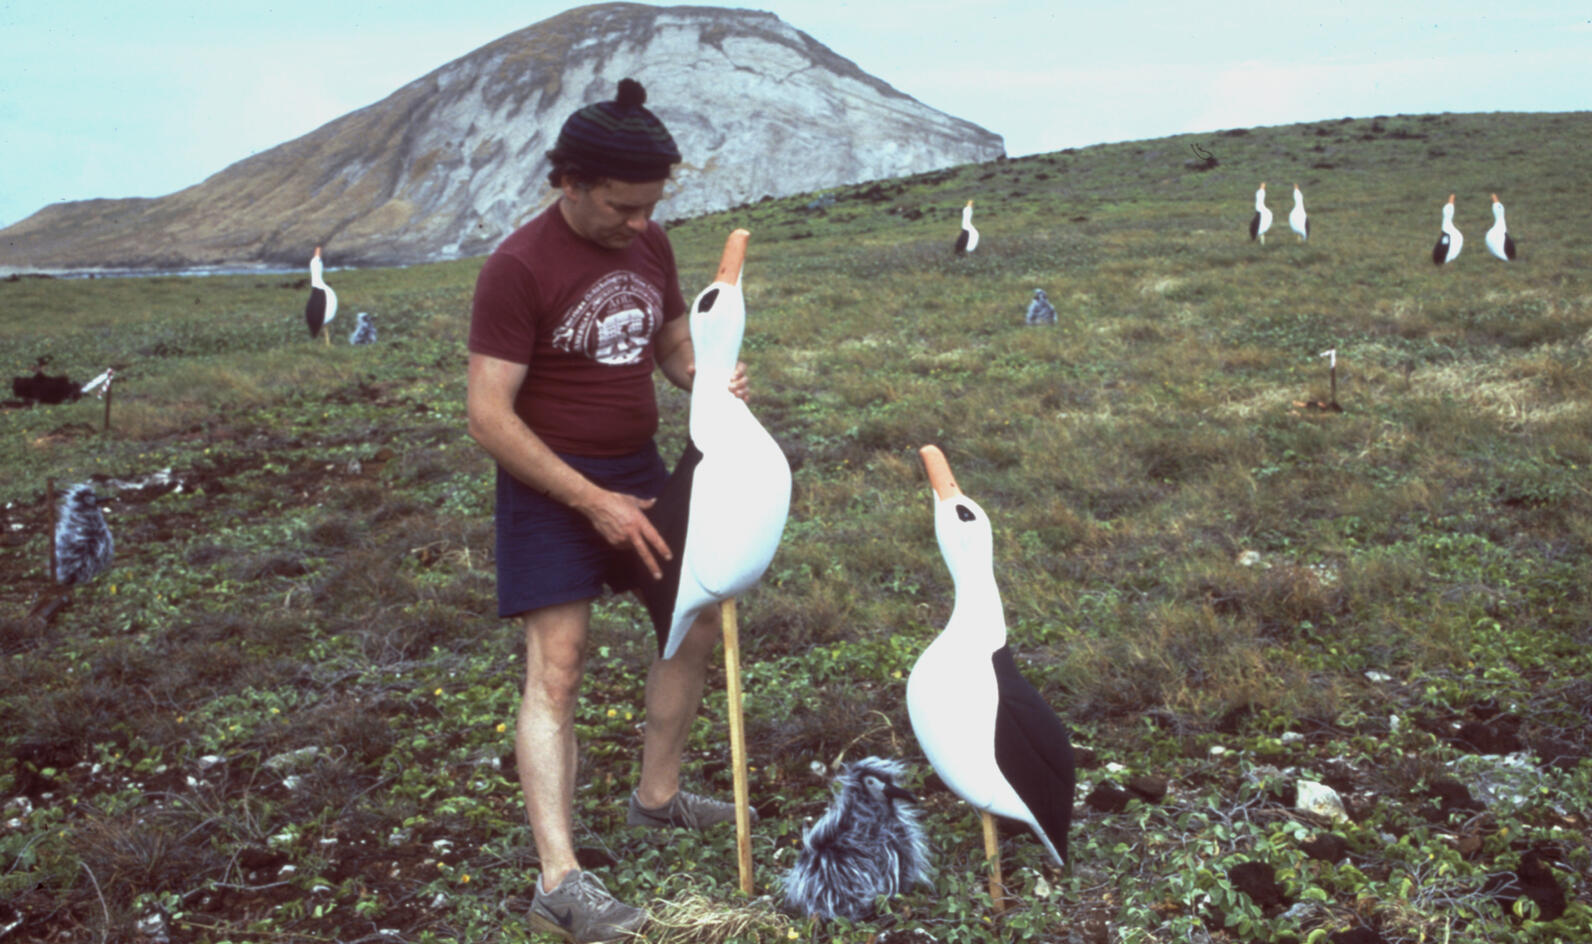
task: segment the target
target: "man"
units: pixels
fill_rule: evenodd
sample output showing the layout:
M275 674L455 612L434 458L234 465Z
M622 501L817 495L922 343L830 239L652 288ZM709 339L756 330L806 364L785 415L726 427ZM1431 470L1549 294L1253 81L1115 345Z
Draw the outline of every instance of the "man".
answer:
M640 927L646 912L615 900L597 877L578 868L572 837L572 803L577 759L573 726L592 602L606 584L618 591L633 587L636 559L655 579L672 552L645 515L667 474L653 442L658 416L651 376L655 366L676 387L691 388L695 356L671 246L651 216L680 152L663 124L647 109L641 85L625 78L616 99L579 109L566 122L551 153L550 183L562 192L554 205L508 237L485 263L475 289L469 345L468 410L470 434L498 461L496 504L499 614L519 618L526 642L526 679L515 735L517 768L542 869L529 916L531 925L577 942L610 940ZM733 805L684 792L679 783L682 754L721 626L713 609L698 619L674 658L652 664L646 682L644 743L640 783L630 797L627 824L699 828L734 819ZM729 388L746 398L745 370L738 368Z

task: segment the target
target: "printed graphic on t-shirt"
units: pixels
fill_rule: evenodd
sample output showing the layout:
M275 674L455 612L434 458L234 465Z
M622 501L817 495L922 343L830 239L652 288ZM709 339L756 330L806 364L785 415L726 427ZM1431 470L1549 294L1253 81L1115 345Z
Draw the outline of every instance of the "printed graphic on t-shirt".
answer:
M631 271L616 271L602 277L588 291L582 300L566 313L550 339L556 349L580 354L606 365L635 364L660 324L663 307L661 291Z

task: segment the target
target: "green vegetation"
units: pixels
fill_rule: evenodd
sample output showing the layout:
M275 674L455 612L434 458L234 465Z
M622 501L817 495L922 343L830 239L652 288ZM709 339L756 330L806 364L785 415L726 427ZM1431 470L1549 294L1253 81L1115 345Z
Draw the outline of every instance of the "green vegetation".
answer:
M783 548L741 610L759 890L772 888L829 791L810 765L879 752L915 765L937 868L935 887L892 902L890 922L941 941L1321 941L1362 926L1390 941L1579 941L1592 934L1592 734L1592 277L1587 270L1592 114L1367 118L1095 147L763 202L672 227L687 296L706 283L732 226L753 231L746 276L754 408L791 457L796 490ZM535 862L508 751L521 670L515 629L494 617L490 463L464 434L464 345L474 260L412 269L331 272L342 305L330 349L306 340L298 279L279 276L0 282L0 353L15 375L43 354L75 379L119 369L109 435L99 401L0 413L0 797L0 926L22 919L11 940L521 941ZM952 605L916 448L944 448L963 488L991 514L1012 645L1029 677L1077 732L1082 793L1148 776L1170 783L1164 799L1081 803L1066 871L1020 831L1001 844L1013 907L991 913L976 813L937 786L904 715L905 678ZM657 939L675 941L869 940L880 926L815 928L737 893L733 830L656 842L623 828L622 803L637 767L640 680L654 647L634 602L600 604L579 724L584 749L577 839L619 895L659 901ZM98 477L118 543L115 566L48 619L28 615L48 591L45 485ZM689 745L688 777L729 795L722 683ZM1447 268L1429 263L1442 202L1454 191L1467 249ZM1327 782L1345 798L1350 819L1335 823L1292 808L1298 780ZM1506 202L1521 260L1506 266L1484 249L1492 190ZM1552 920L1509 882L1543 866L1569 902ZM1265 247L1247 240L1252 192L1264 179L1279 221ZM951 257L961 205L973 198L983 242L972 257ZM1284 224L1291 183L1302 186L1316 237L1300 245ZM663 390L665 455L682 447L686 398ZM343 343L358 310L378 313L382 343L357 350ZM1023 312L1039 286L1061 313L1056 327L1024 327ZM1253 863L1271 867L1276 898L1238 888ZM1337 350L1339 413L1313 407L1329 395L1325 350ZM113 486L167 468L182 485ZM1194 143L1220 162L1202 171Z

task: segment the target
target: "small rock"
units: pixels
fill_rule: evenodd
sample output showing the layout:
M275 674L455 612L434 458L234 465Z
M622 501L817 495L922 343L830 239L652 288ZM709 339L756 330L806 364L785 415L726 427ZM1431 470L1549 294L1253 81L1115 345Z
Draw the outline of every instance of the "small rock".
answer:
M1336 821L1347 821L1348 817L1342 798L1332 787L1313 781L1300 779L1297 783L1295 809Z

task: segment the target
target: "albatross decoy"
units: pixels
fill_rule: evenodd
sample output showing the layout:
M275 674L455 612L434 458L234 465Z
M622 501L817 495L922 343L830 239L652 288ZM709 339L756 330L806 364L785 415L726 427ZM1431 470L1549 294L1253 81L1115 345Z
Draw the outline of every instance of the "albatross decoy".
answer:
M1293 198L1294 204L1289 216L1289 223L1291 230L1297 234L1301 242L1307 241L1309 236L1309 220L1305 209L1301 190L1296 182L1293 189Z
M1251 221L1249 230L1252 241L1257 241L1263 245L1265 241L1265 235L1272 223L1273 215L1265 203L1265 185L1263 181L1255 193L1255 213Z
M322 334L336 315L338 303L336 293L324 282L323 273L322 248L317 245L309 265L310 271L311 292L305 308L305 318L312 339ZM325 336L326 343L330 345L329 332Z
M1507 261L1513 261L1517 255L1515 243L1507 230L1504 207L1494 192L1491 196L1494 224L1485 234L1485 243L1490 252L1498 258Z
M992 814L1026 822L1057 865L1065 863L1075 784L1074 759L1067 727L1020 672L1007 644L1003 608L994 573L992 530L984 510L959 490L942 452L932 444L919 450L935 496L935 532L956 591L949 623L917 660L907 681L907 706L913 730L929 761L948 788L983 813L986 852L992 864L991 895L1000 907L1000 870Z
M969 199L962 210L962 218L961 229L955 242L954 249L955 253L960 256L975 251L979 241L979 232L972 224L973 208L973 200Z
M1442 209L1442 219L1440 236L1433 249L1432 256L1433 263L1440 266L1453 261L1460 254L1463 244L1463 235L1453 223L1455 208L1455 196L1452 192Z

